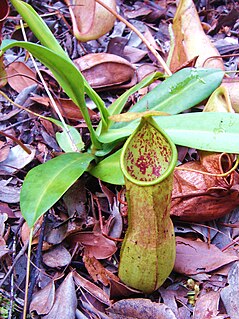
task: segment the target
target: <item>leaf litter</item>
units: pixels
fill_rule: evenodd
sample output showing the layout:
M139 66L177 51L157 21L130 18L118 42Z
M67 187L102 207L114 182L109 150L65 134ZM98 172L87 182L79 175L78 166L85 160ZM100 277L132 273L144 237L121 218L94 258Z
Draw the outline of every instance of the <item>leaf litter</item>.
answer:
M45 225L45 231L39 231L32 247L34 254L33 263L39 262L39 271L35 272L35 283L31 294L30 313L41 318L163 318L171 319L238 318L238 297L238 210L232 210L238 206L238 172L226 178L210 177L192 172L175 170L176 179L172 210L172 215L181 219L173 218L177 237L177 255L174 270L163 286L151 295L145 295L122 284L117 276L120 242L114 239L122 238L127 226L126 208L124 194L118 186L105 184L87 175L80 179L48 213L40 225ZM0 280L4 279L1 285L0 295L15 299L16 305L22 307L26 259L21 253L22 242L27 244L28 230L22 226L19 210L19 194L22 181L29 169L52 158L62 151L53 137L61 131L54 125L50 125L16 108L8 101L1 99L0 118L0 130L8 129L33 151L30 156L8 139L1 136L0 161L0 255L1 261ZM236 51L238 9L232 2L217 7L213 4L208 4L213 11L199 2L196 7L188 0L177 10L176 5L168 1L117 1L120 13L142 32L151 44L170 63L172 71L190 65L202 65L206 58ZM64 2L34 1L34 7L42 13L50 14L46 19L64 48L79 67L88 80L100 93L106 104L115 100L122 90L132 86L147 74L156 70L163 71L141 40L118 20L110 33L102 36L99 41L91 40L85 43L78 43L68 30L71 16ZM54 112L33 70L30 60L24 58L23 52L11 50L5 54L7 66L4 71L0 60L1 88L14 101L42 115L55 117ZM76 126L86 144L89 140L88 132L80 114L71 100L67 99L52 75L44 73L49 86L54 92L55 98L69 124ZM200 153L195 150L185 149L181 158L183 166L220 174L220 161L214 157L207 157L207 163L203 162ZM236 76L224 80L222 85L227 88L233 110L238 113L238 80ZM19 34L13 30L18 22L9 18L5 19L2 31L4 38L18 38ZM235 57L212 60L213 66L234 70L239 65ZM13 270L13 260L18 260L15 272L18 278L6 277L7 269ZM169 21L173 22L173 29L176 47L170 46ZM229 155L222 155L223 161L222 168L229 171L230 161ZM98 123L100 114L89 109L92 122ZM12 318L20 318L20 312L17 307ZM41 253L37 252L37 244L43 241ZM133 104L137 96L133 96L126 106ZM27 30L28 39L35 41L32 34ZM7 10L6 1L1 0L0 4ZM11 9L10 16L17 14ZM104 72L106 65L109 72Z

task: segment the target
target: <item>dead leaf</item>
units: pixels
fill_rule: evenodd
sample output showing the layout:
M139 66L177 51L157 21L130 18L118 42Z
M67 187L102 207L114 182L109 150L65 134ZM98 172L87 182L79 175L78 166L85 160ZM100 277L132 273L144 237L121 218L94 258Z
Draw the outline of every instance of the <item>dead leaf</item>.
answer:
M9 180L0 180L0 201L2 201L6 203L18 203L20 200L20 187L16 187L15 185L11 185L10 183L11 179L7 179Z
M109 306L111 305L111 302L108 295L99 287L97 286L93 283L81 276L75 271L74 270L73 275L74 279L77 286L80 287L84 288L86 291L92 295L101 302Z
M27 148L31 149L31 154L29 154L25 151L18 145L12 147L8 155L8 156L4 161L0 162L0 170L6 171L8 173L13 174L24 167L28 164L34 159L35 155L35 148L30 145L26 144Z
M67 276L56 292L56 297L53 306L50 311L47 315L42 317L44 319L58 319L60 318L75 319L75 316L77 304L77 300L74 281L72 272L67 275Z
M106 312L110 315L110 318L117 319L127 318L131 319L135 318L140 319L177 319L174 314L172 310L167 306L165 304L153 302L148 299L139 298L137 299L124 299L114 303L112 307L108 308Z
M170 65L170 69L173 71L177 70L182 64L198 56L196 63L196 67L202 67L205 61L205 67L212 68L218 68L224 70L224 65L222 59L216 58L207 60L208 58L216 56L221 56L217 50L211 42L208 36L204 32L195 6L193 0L180 0L178 6L176 13L174 17L172 28L173 34L173 41L174 43L171 49L170 56L171 56Z
M119 281L119 278L112 273L110 271L103 267L101 263L94 257L86 256L88 255L84 254L83 259L83 261L88 272L96 283L97 281L101 282L104 285L106 286L110 284L110 279L115 279L113 280Z
M19 93L20 92L27 87L36 84L36 81L33 80L36 79L36 75L25 63L21 62L13 62L8 66L6 70L9 84L13 89Z
M71 261L71 256L67 249L62 245L57 245L44 253L43 256L43 262L49 267L55 268L56 267L63 267L69 265Z
M228 286L224 287L221 292L221 298L225 307L227 313L230 317L232 319L239 319L239 284L238 286L239 278L239 262L235 262L232 266L229 272L228 277Z
M59 109L61 114L66 118L74 120L82 120L83 118L82 114L79 108L72 100L63 98L57 98L59 99L55 99L56 105L57 105ZM47 106L52 106L48 97L42 97L38 96L34 96L30 99L40 104ZM91 118L98 115L93 111L88 108L88 111Z
M188 276L192 275L206 272L210 272L234 261L238 260L238 257L227 253L222 251L214 245L199 241L195 241L188 239L180 237L176 237L176 259L174 269L177 272Z
M7 144L1 141L0 142L0 162L1 162L7 159L8 156L10 151L10 145Z
M193 313L193 319L210 319L217 315L219 311L218 310L220 295L220 291L210 291L202 295L200 295L196 302L196 304Z
M82 244L84 247L85 251L89 256L93 256L97 259L105 259L110 257L116 252L117 248L115 242L107 238L100 233L95 231L96 232L81 232L70 235L67 239L70 243L71 245Z
M125 88L134 85L136 81L135 76L135 69L130 62L123 58L116 55L105 53L95 53L93 54L88 54L78 59L74 60L74 62L86 79L91 86L96 89L101 89L112 88L120 86L120 88Z
M238 173L235 171L226 177L221 177L206 175L199 172L207 172L217 174L223 173L229 171L232 167L232 157L226 153L220 154L218 153L200 152L200 161L191 161L181 165L174 172L174 183L172 195L171 216L177 217L182 220L188 221L199 222L212 220L223 216L230 212L239 205L239 194L237 185L239 177ZM191 172L190 169L196 170Z
M97 39L103 35L111 30L114 25L115 19L114 15L107 10L102 6L94 0L64 0L68 5L71 16L74 36L79 40L83 42L88 42L86 41ZM115 0L103 0L102 2L108 6L112 9L116 10L116 4Z
M10 9L9 5L7 0L1 0L0 3L1 10L0 11L0 46L2 42L2 29L5 19L8 17ZM7 79L6 72L4 64L4 58L3 54L0 58L0 87L2 87L6 85L7 83Z
M0 235L0 259L9 252L9 249L8 249L5 241Z
M31 315L34 311L35 312L39 315L44 315L49 313L53 305L55 298L55 286L54 281L52 281L45 287L34 294L32 300L30 304L30 308L29 308Z

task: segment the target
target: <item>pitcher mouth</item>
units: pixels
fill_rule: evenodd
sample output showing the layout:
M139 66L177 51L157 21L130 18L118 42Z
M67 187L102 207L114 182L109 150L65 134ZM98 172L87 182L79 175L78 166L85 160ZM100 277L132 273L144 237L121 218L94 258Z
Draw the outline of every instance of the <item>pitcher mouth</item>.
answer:
M121 155L120 163L122 171L126 179L138 185L146 186L154 185L162 181L172 173L176 165L177 159L177 151L175 145L163 130L158 127L158 126L151 116L142 117L141 121L137 128L127 140L124 145Z

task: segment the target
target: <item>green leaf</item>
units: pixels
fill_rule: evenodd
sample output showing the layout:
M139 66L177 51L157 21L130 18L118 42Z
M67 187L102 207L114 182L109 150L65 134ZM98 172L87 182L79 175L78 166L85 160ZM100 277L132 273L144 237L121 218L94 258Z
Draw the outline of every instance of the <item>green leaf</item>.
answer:
M68 57L66 53L59 44L55 37L54 36L51 31L43 20L31 6L27 3L22 1L16 0L11 0L11 2L20 15L22 16L24 20L28 25L36 37L42 44L61 56L65 58L69 58Z
M6 50L15 46L21 47L27 50L35 57L41 61L44 65L50 69L53 74L60 85L66 93L74 102L80 109L85 120L91 135L92 142L94 146L100 148L100 144L97 137L96 133L93 128L85 101L84 92L84 79L77 67L72 63L70 59L65 59L65 58L49 49L36 44L25 42L17 41L10 43L8 42L5 46L3 41L1 49L5 52Z
M69 140L69 138L65 129L63 129L63 132L57 132L56 135L56 139L59 145L64 152L72 152L72 146ZM85 144L84 143L82 140L80 133L73 127L68 126L69 130L70 133L74 143L79 151L83 149Z
M156 117L154 118L158 125L166 131L173 141L176 144L194 148L209 151L222 152L235 153L239 154L239 114L231 113L202 112L198 113L192 113L163 117Z
M118 185L124 185L124 179L123 174L120 167L120 157L122 149L119 150L113 154L107 157L96 165L95 167L91 168L90 167L89 173L94 176L105 182Z
M93 156L87 153L79 154L81 153L67 153L53 159L32 169L27 175L23 184L20 196L20 201L21 211L30 228L32 228L39 217L43 215L50 207L52 207L67 190L84 172L87 168L89 164L93 159Z
M27 23L29 27L32 31L38 40L46 47L50 49L54 52L60 55L67 60L71 62L70 58L62 48L56 39L47 25L44 21L31 6L25 2L17 0L10 0L16 9L22 17ZM95 103L99 109L101 113L102 119L105 126L107 122L108 112L105 106L103 100L99 96L90 86L83 76L85 88L87 94ZM70 77L70 73L67 75Z
M157 86L130 109L130 112L141 112L149 110L155 110L165 112L171 114L177 114L187 109L196 105L208 97L220 84L224 75L224 71L217 69L204 69L185 68L175 73Z

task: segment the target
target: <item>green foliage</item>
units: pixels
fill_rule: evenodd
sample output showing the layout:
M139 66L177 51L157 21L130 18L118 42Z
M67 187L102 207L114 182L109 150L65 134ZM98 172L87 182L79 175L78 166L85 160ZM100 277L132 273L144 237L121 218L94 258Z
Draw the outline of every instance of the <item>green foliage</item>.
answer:
M60 199L60 198L69 188L85 171L93 159L93 156L87 153L65 153L47 162L32 169L27 175L23 184L20 196L21 211L23 216L26 220L30 228L32 228L38 218Z
M79 108L89 129L92 144L87 153L65 154L42 165L30 171L24 182L21 193L21 206L22 212L31 228L35 221L61 197L69 186L86 170L103 180L108 182L122 184L123 179L119 164L120 147L125 140L137 127L139 119L128 123L114 123L108 116L121 113L129 96L141 88L148 85L156 79L164 76L158 73L149 76L123 94L107 109L99 95L90 86L71 60L60 46L47 26L30 5L20 0L11 0L13 5L27 23L42 45L18 41L3 41L1 48L3 54L7 49L17 46L24 48L51 70L57 80L65 92L75 103ZM155 121L165 130L175 143L211 151L220 151L235 152L239 149L236 143L238 133L238 116L234 114L213 114L213 120L209 113L177 114L197 104L209 96L220 84L224 75L223 71L212 69L196 69L188 68L180 71L167 78L131 108L130 112L141 112L148 110L162 111L176 115L155 117ZM101 122L96 130L92 127L85 100L85 95L91 98L99 110L101 117ZM59 142L64 151L70 151L69 147L62 136L58 137ZM83 146L82 141L74 134L80 150ZM46 181L50 175L50 184ZM38 194L42 186L44 191ZM74 162L74 155L79 160ZM95 161L88 165L94 157ZM76 165L80 165L77 171Z

